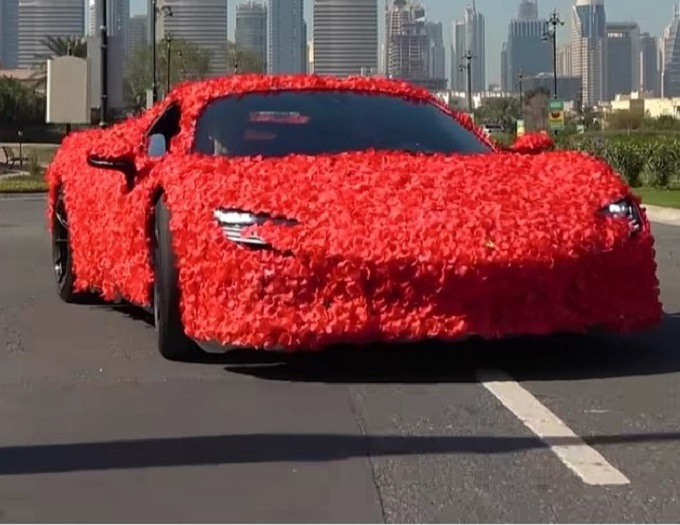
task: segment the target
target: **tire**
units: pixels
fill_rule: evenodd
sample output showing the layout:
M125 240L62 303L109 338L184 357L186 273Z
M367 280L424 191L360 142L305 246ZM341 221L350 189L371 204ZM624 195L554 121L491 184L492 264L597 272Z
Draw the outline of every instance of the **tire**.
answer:
M155 326L157 333L158 350L163 357L169 360L183 360L201 354L199 346L186 335L181 317L180 306L180 293L178 285L178 274L169 225L170 213L161 197L155 205L153 245L153 264L154 268L153 305Z
M70 235L67 212L63 196L63 191L59 187L55 203L54 216L52 220L51 246L54 277L58 295L65 303L79 303L82 296L74 291L74 285L76 278L73 268L72 251L70 240Z

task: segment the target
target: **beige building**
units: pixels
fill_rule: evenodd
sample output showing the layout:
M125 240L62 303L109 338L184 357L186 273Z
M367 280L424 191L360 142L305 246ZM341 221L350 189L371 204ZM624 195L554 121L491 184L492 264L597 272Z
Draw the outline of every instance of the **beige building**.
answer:
M623 111L627 111L645 114L651 118L658 118L662 116L668 116L680 118L680 97L668 98L661 98L653 97L652 93L645 93L638 92L628 95L617 95L610 105L610 112Z

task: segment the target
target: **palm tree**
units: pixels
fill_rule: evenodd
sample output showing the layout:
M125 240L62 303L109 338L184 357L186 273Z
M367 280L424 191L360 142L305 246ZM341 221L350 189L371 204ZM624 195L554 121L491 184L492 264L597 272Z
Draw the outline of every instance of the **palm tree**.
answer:
M242 49L230 40L227 45L227 54L228 56L230 73L265 73L267 68L265 62L255 54Z
M476 111L475 118L485 122L501 125L506 130L514 129L516 122L521 116L520 102L518 98L510 97L496 97L485 99L483 106Z
M36 88L45 86L47 77L47 60L55 57L66 56L73 56L81 58L87 58L87 42L85 38L72 36L66 37L61 37L47 36L40 42L47 52L37 57L38 61L35 72L31 78L35 80Z

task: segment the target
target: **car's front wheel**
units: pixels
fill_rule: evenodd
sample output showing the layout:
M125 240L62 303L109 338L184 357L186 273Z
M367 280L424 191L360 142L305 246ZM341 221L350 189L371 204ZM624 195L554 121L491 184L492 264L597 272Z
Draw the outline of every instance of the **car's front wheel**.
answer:
M170 213L161 196L155 206L153 245L154 282L153 291L153 300L154 318L157 335L159 353L168 360L183 360L202 353L198 345L186 335L181 317L180 306L180 293L178 283L178 274L175 255L172 244L172 236L169 225Z
M60 187L56 197L52 222L51 242L52 252L53 271L58 294L61 299L68 303L78 302L79 296L74 290L74 284L76 279L73 267L69 223L62 189Z

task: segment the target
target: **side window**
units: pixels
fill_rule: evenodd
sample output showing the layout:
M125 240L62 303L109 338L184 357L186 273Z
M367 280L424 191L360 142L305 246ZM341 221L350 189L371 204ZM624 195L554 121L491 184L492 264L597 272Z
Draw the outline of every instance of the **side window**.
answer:
M170 151L171 143L171 139L179 133L180 129L181 111L178 104L172 104L156 121L151 127L147 134L148 140L147 154L152 157L159 157L165 155Z

